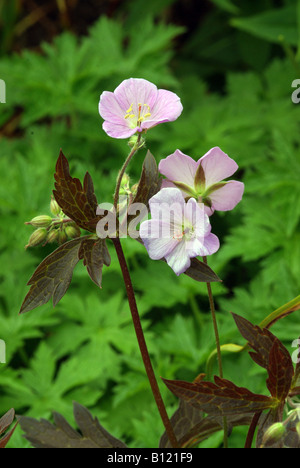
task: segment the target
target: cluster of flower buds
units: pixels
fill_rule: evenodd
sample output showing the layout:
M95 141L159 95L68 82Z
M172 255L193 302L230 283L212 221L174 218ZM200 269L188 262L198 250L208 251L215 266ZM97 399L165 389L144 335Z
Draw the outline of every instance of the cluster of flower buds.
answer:
M125 213L128 207L132 202L137 192L138 184L139 183L133 184L135 185L130 186L130 178L128 174L126 173L125 172L122 178L120 187L119 196L118 212L120 216Z
M31 235L25 248L38 246L56 242L60 245L70 239L80 237L81 232L78 226L69 218L64 214L55 199L52 197L50 204L50 210L53 217L49 215L42 215L35 217L30 221L25 223L25 224L33 226L35 229Z

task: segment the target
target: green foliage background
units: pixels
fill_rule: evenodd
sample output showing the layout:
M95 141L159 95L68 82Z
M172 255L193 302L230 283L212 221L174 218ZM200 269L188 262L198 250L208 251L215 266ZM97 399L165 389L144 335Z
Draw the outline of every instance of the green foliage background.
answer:
M0 199L1 221L0 252L0 338L6 341L7 363L0 365L0 415L13 406L18 414L50 419L52 410L60 412L72 423L72 400L85 404L107 429L133 447L156 447L163 430L147 381L134 334L119 267L111 244L112 266L104 269L102 291L91 282L83 266L77 265L70 290L54 310L50 304L18 317L21 303L28 290L26 284L36 266L53 247L23 250L31 231L24 223L36 215L49 213L55 163L61 147L70 161L72 175L82 179L87 169L93 178L98 201L111 201L117 174L128 152L127 141L110 139L102 130L97 107L102 90L112 90L127 77L142 77L155 83L158 87L171 89L181 97L184 111L176 122L159 126L147 133L147 145L158 161L178 148L197 159L214 146L218 146L238 162L240 170L234 176L245 183L245 197L233 212L215 214L212 220L213 230L220 238L222 249L208 261L224 282L214 286L222 343L243 343L229 312L238 313L254 323L260 323L264 317L299 294L300 262L300 157L299 106L291 102L292 80L300 78L299 43L300 6L298 1L250 1L216 0L208 2L211 7L198 27L189 33L186 25L166 22L164 13L177 2L170 0L147 2L139 0L123 3L114 19L101 15L90 28L88 36L77 37L68 32L58 35L52 43L43 43L40 53L24 49L16 55L3 47L0 59L0 77L6 81L6 104L0 104L0 127L20 111L13 137L0 134ZM123 241L137 295L138 304L157 376L190 380L205 370L207 358L215 347L205 286L183 275L177 278L166 264L149 260L142 246L130 239ZM266 393L265 372L253 363L247 354L233 355L225 354L224 359L225 377L256 392ZM299 318L297 311L274 326L272 330L291 350L292 341L299 337ZM141 150L130 168L132 182L138 181L145 150ZM246 428L233 430L230 447L243 447ZM176 408L176 399L160 384L170 415ZM28 447L19 427L10 443L9 447ZM218 447L223 435L217 434L202 446ZM9 13L2 2L0 11L3 19ZM7 44L7 30L3 29L2 45Z

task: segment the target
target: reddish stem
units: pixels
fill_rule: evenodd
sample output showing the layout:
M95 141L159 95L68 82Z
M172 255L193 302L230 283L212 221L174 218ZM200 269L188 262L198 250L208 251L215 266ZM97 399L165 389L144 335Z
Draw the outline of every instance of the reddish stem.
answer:
M120 240L119 238L113 238L112 240L114 244L120 265L122 272L125 285L133 322L140 350L145 368L150 384L154 398L167 434L170 442L173 448L179 447L179 445L175 435L164 404L161 395L153 369L144 335L140 320L136 302L134 290L132 284L130 275Z

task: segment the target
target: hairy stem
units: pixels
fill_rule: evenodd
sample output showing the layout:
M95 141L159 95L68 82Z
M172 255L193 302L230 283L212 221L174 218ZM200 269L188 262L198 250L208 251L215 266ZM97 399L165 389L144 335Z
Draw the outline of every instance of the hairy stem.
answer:
M134 290L132 284L130 275L119 237L112 239L114 244L120 265L122 272L125 285L133 322L140 350L145 368L155 401L163 423L170 442L173 448L179 447L179 445L175 435L164 404L161 395L153 369L142 327L137 307Z
M220 341L217 321L216 317L214 301L211 286L209 282L208 281L207 286L208 295L212 318L215 337L217 352L219 372L219 376L223 379L223 372L221 352ZM224 444L224 448L228 448L227 426L227 421L226 417L223 418L224 438L223 440ZM206 256L203 256L203 261L206 265L207 264L207 260Z
M119 194L121 185L122 179L127 167L131 160L134 155L140 147L141 133L139 133L138 136L137 140L124 163L119 173L116 186L114 197L114 207L117 213L117 207L119 198Z

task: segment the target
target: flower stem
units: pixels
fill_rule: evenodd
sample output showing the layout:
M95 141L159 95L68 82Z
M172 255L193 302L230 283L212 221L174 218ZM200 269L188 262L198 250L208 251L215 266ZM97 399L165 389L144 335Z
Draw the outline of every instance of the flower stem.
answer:
M159 412L167 434L171 445L174 449L179 447L177 439L175 435L164 404L161 395L153 369L143 331L141 324L136 302L134 290L132 284L130 275L120 240L119 238L113 238L112 240L114 244L120 265L122 272L132 317L134 327L143 361L150 384L153 395Z
M208 281L207 286L208 296L210 305L211 313L213 324L216 344L218 361L219 373L220 378L223 378L223 372L221 352L220 341L217 321L216 317L214 301L211 286L209 282ZM225 416L223 419L224 437L223 441L224 445L224 448L228 448L227 425L227 420ZM207 257L203 255L203 261L206 265L207 263Z
M138 136L137 140L134 145L121 169L118 176L115 192L114 197L114 207L117 213L117 207L119 198L119 194L121 185L122 179L127 167L131 160L134 155L140 147L141 133L139 133Z
M258 422L262 412L258 412L256 413L255 413L251 422L248 432L244 448L251 448L254 435Z

